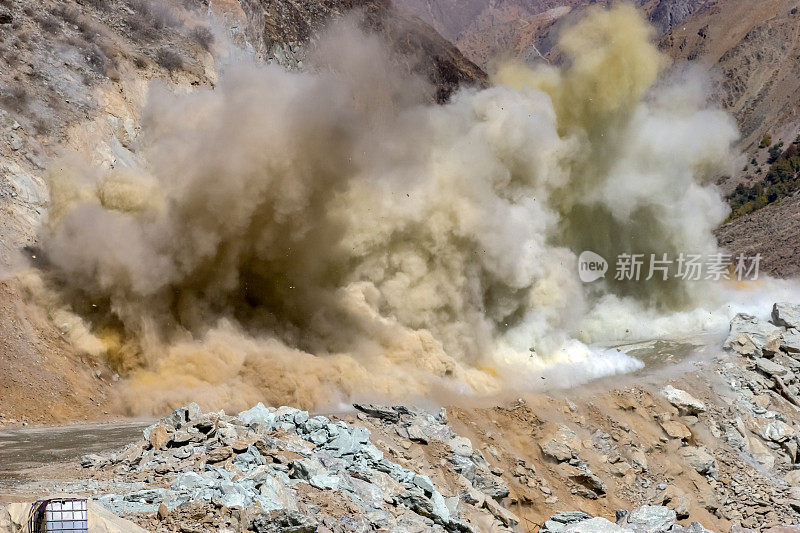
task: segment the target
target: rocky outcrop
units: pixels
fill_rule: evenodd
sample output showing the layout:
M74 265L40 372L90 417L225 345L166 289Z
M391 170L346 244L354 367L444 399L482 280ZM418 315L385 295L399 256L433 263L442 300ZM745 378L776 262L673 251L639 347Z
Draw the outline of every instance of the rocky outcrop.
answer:
M304 0L289 2L285 0L240 0L247 17L247 35L260 57L268 62L274 60L289 68L301 68L307 46L332 21L349 13L358 17L364 30L378 35L389 44L398 67L409 73L417 74L431 82L436 91L430 96L440 103L446 102L455 90L462 85L485 86L487 82L486 74L432 28L414 16L396 10L386 0L331 0L323 2Z

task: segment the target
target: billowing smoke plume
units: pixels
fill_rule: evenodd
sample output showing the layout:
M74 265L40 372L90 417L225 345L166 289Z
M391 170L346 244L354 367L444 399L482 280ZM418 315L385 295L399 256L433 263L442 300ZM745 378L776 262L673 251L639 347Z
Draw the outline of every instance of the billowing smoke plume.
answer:
M709 182L726 170L737 128L726 114L706 107L704 86L690 73L661 80L666 62L651 43L650 30L631 7L595 9L561 36L565 67L505 66L489 90L466 89L442 107L428 104L426 83L398 73L380 41L340 26L321 42L306 73L289 73L274 65L230 64L215 88L182 95L154 92L143 115L137 167L102 172L71 160L58 163L50 174L52 205L44 244L50 262L49 285L59 287L59 298L88 323L91 339L124 374L131 411L158 410L191 399L208 406L242 407L256 400L318 405L353 397L428 395L440 390L483 393L532 386L546 367L565 364L576 379L629 370L638 363L616 353L591 352L584 344L615 335L654 333L632 326L671 309L692 307L691 293L677 283L580 283L576 255L588 248L611 259L619 252L715 251L711 230L724 219L727 209Z

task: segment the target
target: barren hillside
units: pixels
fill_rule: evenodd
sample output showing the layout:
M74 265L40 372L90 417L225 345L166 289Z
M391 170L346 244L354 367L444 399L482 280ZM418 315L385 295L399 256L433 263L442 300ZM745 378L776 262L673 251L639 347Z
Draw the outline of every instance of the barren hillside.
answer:
M682 252L689 247L763 254L762 269L778 277L800 273L798 195L724 224L725 205L715 189L754 179L771 155L762 135L789 142L796 136L800 16L790 0L769 0L754 7L743 0L652 0L611 8L585 19L585 1L315 0L42 0L0 0L0 455L0 530L22 533L29 502L47 495L77 494L127 519L124 531L259 533L393 532L726 533L800 531L800 301L793 284L773 280L698 282L614 278L613 270L592 286L577 276L583 243L613 251L625 246ZM701 63L715 75L715 107L690 82L661 86L655 37L675 62ZM520 67L504 86L491 87L483 68L500 54L554 64L544 88L525 84L532 73ZM736 131L723 106L738 120L751 171L727 177ZM570 29L574 64L556 55L555 40ZM91 420L98 424L31 428Z
M265 61L277 61L289 68L297 68L309 39L331 19L353 10L367 14L364 24L395 45L398 66L428 78L435 87L429 98L444 101L460 83L484 85L485 74L436 33L417 20L398 14L381 2L306 4L271 2L215 2L213 13L204 3L166 4L135 0L103 0L42 3L35 9L22 0L1 0L0 5L0 56L6 68L0 69L0 172L0 288L2 292L0 320L0 391L0 422L49 422L102 417L118 411L107 391L118 377L102 359L92 357L65 338L64 316L49 316L30 300L26 281L12 275L44 259L36 252L38 227L45 221L48 192L42 176L50 160L72 149L104 167L127 166L136 158L139 115L151 86L162 82L180 91L199 86L213 86L216 78L214 52L229 38L243 47L246 41Z

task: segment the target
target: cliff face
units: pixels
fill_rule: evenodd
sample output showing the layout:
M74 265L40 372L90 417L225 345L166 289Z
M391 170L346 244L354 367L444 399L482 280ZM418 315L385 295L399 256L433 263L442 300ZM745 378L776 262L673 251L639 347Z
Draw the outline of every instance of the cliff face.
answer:
M665 37L662 42L662 49L676 60L702 64L718 73L715 90L715 98L736 117L743 135L742 146L748 150L758 144L765 133L771 133L775 143L783 138L783 131L797 125L797 101L800 94L800 82L796 74L799 66L800 43L797 32L800 15L795 2L784 0L759 2L757 10L751 2L737 1L720 3L692 17Z
M364 13L364 26L392 42L398 66L427 78L435 86L430 98L443 103L460 84L486 84L486 75L432 29L415 17L398 13L387 4L372 0L338 1L230 0L170 2L143 0L43 0L34 7L24 0L0 0L0 229L0 368L0 421L52 422L101 417L115 409L109 389L116 377L101 358L91 357L66 340L57 317L49 316L32 302L22 280L15 276L36 258L37 228L47 220L48 194L43 177L49 164L65 150L81 151L87 159L103 167L128 166L136 157L140 112L151 86L164 84L172 90L187 92L216 83L216 54L228 39L245 51L253 50L264 59L275 59L285 66L297 67L306 44L332 19L358 9Z
M431 97L441 104L461 85L486 86L486 74L455 47L419 18L396 10L387 2L380 0L339 0L287 2L283 0L242 0L241 5L247 17L247 31L248 39L263 60L276 60L291 68L301 66L307 45L332 21L352 13L359 19L364 30L378 35L390 44L399 69L423 76L436 88Z
M474 0L467 2L458 2L451 0L398 0L394 3L398 8L415 14L457 45L467 57L484 68L496 57L514 57L526 60L552 59L549 55L559 21L571 13L596 3L604 4L593 0L537 0L526 2L515 0ZM709 0L636 0L636 4L642 8L660 36L669 32L697 13L701 12L714 3Z

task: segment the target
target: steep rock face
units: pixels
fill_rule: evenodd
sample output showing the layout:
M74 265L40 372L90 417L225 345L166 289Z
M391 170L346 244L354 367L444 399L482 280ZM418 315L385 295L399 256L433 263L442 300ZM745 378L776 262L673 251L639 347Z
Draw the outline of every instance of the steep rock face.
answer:
M663 39L661 45L663 50L678 61L699 62L721 73L715 84L715 99L735 116L742 131L742 145L746 150L758 144L764 133L772 133L773 143L783 139L782 130L787 130L788 141L793 140L797 123L796 104L800 95L800 83L796 74L799 64L800 41L797 31L800 15L795 2L787 0L775 0L759 3L755 10L753 3L741 0L721 3L692 16Z
M497 57L513 57L525 60L555 59L548 55L560 20L570 13L596 3L604 3L593 0L536 0L525 2L517 0L473 0L466 2L458 2L451 0L396 0L395 5L420 17L447 38L456 43L460 50L471 60L484 67ZM667 33L696 13L701 12L714 2L710 0L639 0L635 3L642 8L660 36Z
M241 5L247 16L247 29L248 39L262 58L266 60L277 60L288 67L301 66L306 45L318 35L329 22L351 12L361 13L363 28L368 32L378 34L389 43L399 67L408 72L421 75L435 86L435 94L431 96L439 103L447 101L451 94L461 85L472 85L483 86L487 83L486 74L432 28L416 17L395 10L389 3L382 0L307 0L296 2L288 2L284 0L241 0Z
M654 2L645 0L640 3L649 11L649 19L660 35L662 35L672 30L681 24L693 15L705 9L708 5L714 3L708 0L658 0Z

